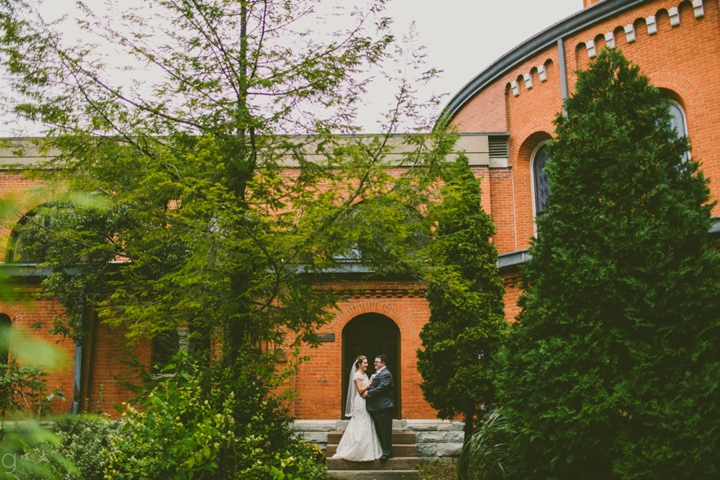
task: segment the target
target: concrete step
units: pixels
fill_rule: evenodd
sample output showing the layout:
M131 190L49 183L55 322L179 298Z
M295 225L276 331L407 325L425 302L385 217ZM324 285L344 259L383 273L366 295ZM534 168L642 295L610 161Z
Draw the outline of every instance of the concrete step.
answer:
M392 434L392 443L395 444L404 444L402 445L415 444L416 442L416 437L414 431L404 431L394 430ZM343 432L337 431L328 432L328 439L327 441L328 445L332 444L337 445L342 437Z
M378 471L399 470L416 470L419 459L416 457L394 457L384 461L377 460L370 462L355 462L342 459L329 458L325 459L328 470L341 470L345 471L352 470Z
M416 444L407 445L399 444L393 444L392 449L393 455L397 457L417 457L418 453L418 448ZM326 456L329 457L333 456L337 450L337 445L333 444L328 444L326 451Z
M370 470L328 470L329 477L333 480L421 480L420 474L415 470L376 471Z

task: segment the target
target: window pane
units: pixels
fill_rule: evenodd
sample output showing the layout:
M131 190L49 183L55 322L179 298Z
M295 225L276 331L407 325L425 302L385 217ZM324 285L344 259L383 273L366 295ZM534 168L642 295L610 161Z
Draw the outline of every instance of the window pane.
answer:
M547 174L545 170L546 164L549 158L547 152L546 146L542 145L535 155L533 165L533 172L535 192L535 199L536 215L540 215L546 207L549 190L548 179Z
M671 123L672 128L677 132L679 137L683 137L686 136L684 114L681 108L677 105L673 103L670 103L670 112L672 116Z

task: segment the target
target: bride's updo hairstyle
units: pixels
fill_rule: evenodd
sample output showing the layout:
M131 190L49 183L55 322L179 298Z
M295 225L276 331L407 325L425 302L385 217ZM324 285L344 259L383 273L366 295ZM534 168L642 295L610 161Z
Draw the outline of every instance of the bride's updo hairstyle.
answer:
M363 355L359 355L355 360L355 367L359 369L363 361L364 359L365 361L367 357Z

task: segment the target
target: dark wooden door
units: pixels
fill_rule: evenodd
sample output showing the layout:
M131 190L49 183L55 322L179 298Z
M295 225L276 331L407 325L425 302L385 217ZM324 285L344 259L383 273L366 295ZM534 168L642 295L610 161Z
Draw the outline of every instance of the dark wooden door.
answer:
M374 372L374 359L376 355L385 354L387 358L387 368L392 372L395 387L394 406L393 418L399 418L400 406L400 332L396 324L389 318L380 314L369 313L358 316L349 322L343 330L343 391L341 403L343 414L345 405L350 373L354 360L360 355L365 355L368 359L369 367L367 373L370 377Z

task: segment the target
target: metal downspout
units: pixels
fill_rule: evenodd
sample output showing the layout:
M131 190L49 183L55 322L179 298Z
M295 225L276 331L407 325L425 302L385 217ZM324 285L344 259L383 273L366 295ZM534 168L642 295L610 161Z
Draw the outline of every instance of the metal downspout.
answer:
M74 374L73 385L73 399L71 407L71 413L75 414L79 413L81 402L82 368L83 340L81 335L75 342ZM84 304L84 294L81 294L81 298L79 300L79 313L77 321L77 329L80 330L83 328Z
M557 41L557 45L559 60L560 77L561 81L561 87L563 103L569 97L569 93L567 75L566 59L564 47L564 41L561 36ZM565 108L563 104L563 110L566 116Z

